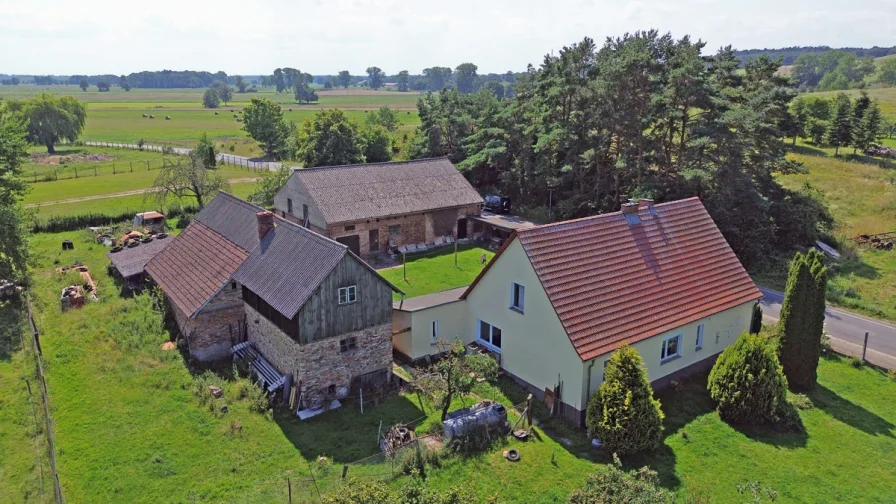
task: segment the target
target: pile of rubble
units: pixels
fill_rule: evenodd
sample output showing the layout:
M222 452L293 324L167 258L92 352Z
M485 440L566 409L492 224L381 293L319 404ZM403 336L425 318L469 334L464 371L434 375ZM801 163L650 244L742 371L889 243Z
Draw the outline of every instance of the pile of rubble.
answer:
M77 271L82 279L82 284L68 286L63 288L60 300L61 309L64 312L74 308L79 308L83 306L86 298L97 300L96 291L96 285L89 272L88 267L80 263L76 263L73 265L60 268L56 270L59 274L64 274L70 271Z
M415 440L415 434L412 428L408 425L399 424L392 427L386 432L383 435L380 445L381 451L391 453L403 446Z
M872 145L865 150L864 153L871 156L889 158L896 159L896 149L884 146L878 145Z

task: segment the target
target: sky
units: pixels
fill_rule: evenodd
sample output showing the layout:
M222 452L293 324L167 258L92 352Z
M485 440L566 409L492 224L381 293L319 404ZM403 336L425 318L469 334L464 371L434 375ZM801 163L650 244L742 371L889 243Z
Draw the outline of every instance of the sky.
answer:
M316 75L333 74L345 69L358 76L369 66L378 66L390 75L406 69L414 75L431 66L455 67L463 61L478 64L479 73L523 71L529 63L539 65L544 55L589 36L599 42L629 32L654 28L677 37L687 34L705 41L710 52L728 43L738 49L814 45L870 47L896 45L896 0L862 0L849 2L826 0L639 0L631 1L559 0L193 0L0 0L0 74L125 74L138 71L162 69L224 71L232 75L269 74L274 68L288 66Z

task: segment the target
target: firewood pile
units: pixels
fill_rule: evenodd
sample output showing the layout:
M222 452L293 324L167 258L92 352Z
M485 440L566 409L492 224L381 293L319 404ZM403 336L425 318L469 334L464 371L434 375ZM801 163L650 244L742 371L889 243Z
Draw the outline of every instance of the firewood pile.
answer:
M405 445L415 440L415 433L410 425L397 424L384 433L380 446L383 452L391 453Z

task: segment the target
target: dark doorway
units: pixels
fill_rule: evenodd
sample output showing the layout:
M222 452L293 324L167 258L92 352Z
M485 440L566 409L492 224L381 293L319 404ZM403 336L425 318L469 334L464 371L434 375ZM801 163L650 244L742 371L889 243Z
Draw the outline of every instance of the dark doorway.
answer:
M463 239L467 238L467 218L462 218L457 221L457 239Z
M379 229L370 229L369 232L369 252L379 252Z
M356 255L360 255L360 240L359 235L349 235L351 236L337 237L336 241L345 245Z

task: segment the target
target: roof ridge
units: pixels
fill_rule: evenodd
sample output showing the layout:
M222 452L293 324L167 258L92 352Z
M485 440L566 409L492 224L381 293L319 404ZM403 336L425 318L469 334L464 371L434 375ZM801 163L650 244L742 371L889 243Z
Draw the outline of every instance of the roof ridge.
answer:
M546 229L559 226L579 223L589 221L597 221L603 218L622 215L622 211L609 212L573 219L551 223L541 224L526 228L521 228L518 234L528 234L536 230ZM655 204L653 208L663 207L695 200L700 201L698 196L691 197Z
M360 163L339 165L327 166L307 167L294 170L292 171L295 173L310 171L320 171L351 168L371 167L404 164L409 164L442 160L450 161L447 156L440 156L442 157L422 158L412 160L380 162L374 163Z

